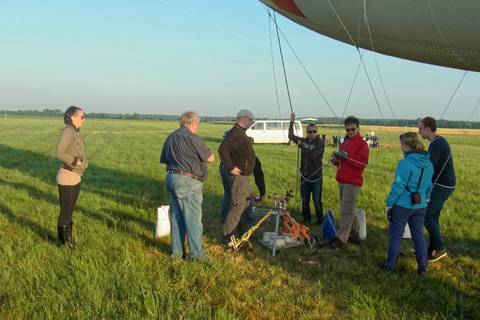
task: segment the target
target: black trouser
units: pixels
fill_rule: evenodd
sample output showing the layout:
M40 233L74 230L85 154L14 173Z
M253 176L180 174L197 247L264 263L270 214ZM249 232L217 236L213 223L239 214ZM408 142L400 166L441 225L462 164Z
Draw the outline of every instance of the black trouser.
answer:
M256 156L256 163L254 169L254 177L255 183L258 189L260 197L261 196L265 196L266 191L264 174L260 160Z
M454 193L454 189L446 188L436 185L432 189L430 196L426 213L424 225L428 232L429 236L428 253L431 254L433 250L444 250L445 248L442 237L440 233L440 227L439 220L440 214L444 204L449 197Z
M80 192L80 187L81 183L73 186L58 185L59 192L60 206L60 214L58 220L58 226L64 226L69 225L72 221L73 211Z
M301 181L301 186L300 190L302 199L302 214L305 222L309 222L311 220L310 201L310 194L312 194L318 223L322 223L324 218L323 215L322 192L322 177L316 177L310 180L311 181L305 180L302 176Z

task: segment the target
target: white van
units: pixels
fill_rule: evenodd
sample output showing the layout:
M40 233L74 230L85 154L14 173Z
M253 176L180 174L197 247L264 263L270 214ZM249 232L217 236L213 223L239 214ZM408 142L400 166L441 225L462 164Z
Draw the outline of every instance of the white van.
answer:
M289 143L288 132L290 121L288 120L258 120L246 131L246 135L254 139L254 143ZM300 121L295 121L294 128L294 133L296 136L303 137L303 129Z

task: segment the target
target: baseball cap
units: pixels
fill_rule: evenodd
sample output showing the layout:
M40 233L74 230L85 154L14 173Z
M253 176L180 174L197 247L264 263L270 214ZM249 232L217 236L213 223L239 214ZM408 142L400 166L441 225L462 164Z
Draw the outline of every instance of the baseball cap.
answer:
M237 119L241 118L242 117L249 117L252 121L256 119L254 118L253 114L250 111L246 109L244 109L240 110L237 114Z

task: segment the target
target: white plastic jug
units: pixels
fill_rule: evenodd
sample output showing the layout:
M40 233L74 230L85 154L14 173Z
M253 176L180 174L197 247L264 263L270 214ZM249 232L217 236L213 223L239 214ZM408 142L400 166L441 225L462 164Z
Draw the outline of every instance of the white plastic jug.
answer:
M155 231L155 237L164 237L169 235L171 227L170 223L169 214L169 208L168 204L163 206L159 207L157 211L157 219Z
M405 228L404 233L402 238L405 239L410 239L411 237L410 229L408 223L405 226Z
M355 212L355 222L357 226L359 240L363 241L366 240L367 236L366 217L365 211L363 210L359 210Z

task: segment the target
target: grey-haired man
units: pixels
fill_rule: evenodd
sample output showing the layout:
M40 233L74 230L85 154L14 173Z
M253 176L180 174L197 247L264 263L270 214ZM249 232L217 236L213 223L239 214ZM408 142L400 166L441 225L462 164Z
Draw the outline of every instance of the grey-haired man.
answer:
M180 121L180 128L176 130L167 137L161 153L160 162L166 164L168 173L166 179L167 188L171 199L171 236L172 258L186 257L185 244L186 235L188 235L189 255L190 259L206 259L205 253L202 246L203 228L202 219L203 183L207 177L207 168L206 163L214 162L215 157L205 143L197 134L201 120L196 112L189 111L182 114Z

